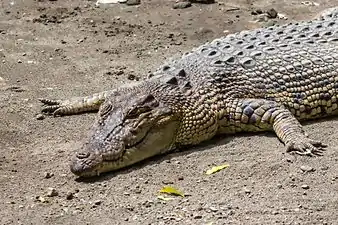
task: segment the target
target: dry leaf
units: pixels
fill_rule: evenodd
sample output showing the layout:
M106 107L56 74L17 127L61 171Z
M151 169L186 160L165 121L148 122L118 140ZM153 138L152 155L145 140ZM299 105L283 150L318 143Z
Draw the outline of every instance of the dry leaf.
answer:
M209 175L217 172L228 167L230 165L225 164L223 165L215 166L205 172L207 173L205 174Z
M184 194L179 191L178 190L174 188L169 186L166 186L162 188L159 192L161 193L165 193L173 195L177 195L178 196L184 197Z

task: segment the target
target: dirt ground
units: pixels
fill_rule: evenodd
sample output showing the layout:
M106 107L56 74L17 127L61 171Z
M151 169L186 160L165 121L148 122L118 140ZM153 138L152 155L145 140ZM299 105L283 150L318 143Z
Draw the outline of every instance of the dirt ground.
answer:
M174 1L162 0L142 0L140 5L130 6L123 4L115 4L108 7L96 7L94 1L66 0L1 0L0 5L0 78L0 218L1 224L248 224L338 224L338 159L337 118L306 124L305 128L313 138L322 140L330 146L324 156L314 158L293 156L286 153L284 147L272 133L243 134L217 139L184 152L158 157L122 171L108 174L85 182L77 179L69 170L69 159L86 135L96 114L86 114L56 118L39 116L41 108L38 98L43 97L60 99L85 95L115 87L123 83L145 78L149 71L162 64L166 58L183 52L214 38L233 32L263 26L272 22L283 23L294 20L310 19L323 9L337 5L337 0L323 0L316 6L306 6L295 0L276 1L258 0L220 1L214 4L203 4L193 3L191 8L173 9ZM251 14L258 9L266 10L271 8L287 16L288 20L275 19L264 22L252 23L258 17ZM164 201L157 198L159 190L166 185L170 185L182 191L186 196ZM226 162L231 166L208 177L204 172L211 167Z

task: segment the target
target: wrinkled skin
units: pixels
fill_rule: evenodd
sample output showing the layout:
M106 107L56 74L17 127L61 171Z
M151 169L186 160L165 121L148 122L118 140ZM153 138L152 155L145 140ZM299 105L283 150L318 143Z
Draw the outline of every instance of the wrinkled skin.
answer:
M115 96L110 96L101 106L98 114L99 116L92 129L88 139L79 152L76 153L72 158L70 167L72 172L77 175L85 177L98 175L104 172L113 171L130 165L174 148L175 146L175 138L179 125L178 115L171 110L169 106L164 103L157 100L152 94L144 93L130 93L125 95Z

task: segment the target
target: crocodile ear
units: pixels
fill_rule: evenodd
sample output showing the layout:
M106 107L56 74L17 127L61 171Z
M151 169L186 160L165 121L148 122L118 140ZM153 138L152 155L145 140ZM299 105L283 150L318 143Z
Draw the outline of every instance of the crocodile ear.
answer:
M140 114L150 111L160 105L159 104L159 103L152 94L148 94L144 95L139 97L139 98L128 111L126 115L126 119L133 119L137 118Z

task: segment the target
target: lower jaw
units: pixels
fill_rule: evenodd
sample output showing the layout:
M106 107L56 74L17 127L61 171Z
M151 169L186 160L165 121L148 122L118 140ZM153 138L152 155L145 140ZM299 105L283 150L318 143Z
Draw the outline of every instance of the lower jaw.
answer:
M82 177L93 177L98 176L101 174L99 172L93 171L94 172L89 172L80 174L76 174L77 176Z
M134 164L144 160L146 158L148 158L152 156L146 157L141 157L145 155L143 155L135 154L135 150L138 150L135 148L129 148L131 149L127 149L121 159L114 161L105 161L101 162L101 165L96 168L91 172L84 173L84 174L80 176L98 176L103 173L113 172L122 169L133 165Z
M80 177L92 177L99 176L103 173L112 172L117 170L128 166L134 163L130 163L131 160L124 156L123 155L123 160L109 161L103 161L97 166L93 168L89 171L77 172L72 171L74 174Z
M103 173L112 172L113 172L120 169L128 167L134 164L142 161L148 158L150 158L160 153L161 152L154 153L154 151L150 148L139 150L141 149L136 147L132 147L127 149L123 155L122 158L115 161L102 161L99 165L95 167L90 171L85 171L82 173L75 174L78 176L83 177L91 177L98 176Z

